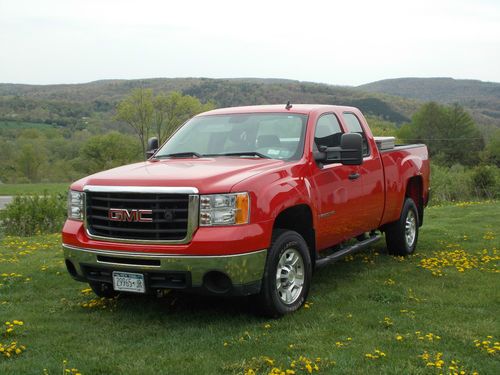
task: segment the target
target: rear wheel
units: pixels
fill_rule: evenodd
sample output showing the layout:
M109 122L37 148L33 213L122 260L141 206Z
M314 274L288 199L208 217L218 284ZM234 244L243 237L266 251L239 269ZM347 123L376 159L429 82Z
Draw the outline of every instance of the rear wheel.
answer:
M99 297L111 298L115 297L120 294L118 292L114 290L112 285L107 283L91 282L89 282L89 285L93 292Z
M260 293L257 298L260 310L264 315L272 317L278 317L291 312L295 311L301 307L305 301L309 291L311 281L312 267L308 247L301 235L296 232L288 230L277 229L274 233L271 247L268 253L262 285Z
M418 211L414 201L410 198L406 198L402 210L399 220L386 226L385 232L386 242L388 251L390 254L404 256L412 254L415 250L418 238L419 220Z

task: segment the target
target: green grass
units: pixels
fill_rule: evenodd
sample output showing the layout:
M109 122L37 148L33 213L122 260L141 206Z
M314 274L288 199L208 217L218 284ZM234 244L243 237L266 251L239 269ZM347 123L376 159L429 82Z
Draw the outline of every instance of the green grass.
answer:
M9 195L26 194L30 195L35 194L43 194L44 192L53 193L61 193L66 194L69 188L70 183L29 183L27 184L0 184L0 196L5 195Z
M467 373L497 374L500 367L500 352L489 354L475 347L474 340L493 336L497 342L500 337L498 315L500 307L498 262L500 203L490 203L435 207L427 210L416 255L404 260L385 255L383 242L370 251L318 270L315 274L307 308L278 320L263 319L252 314L252 301L245 299L221 299L171 293L161 298L129 296L106 302L100 307L81 307L94 297L80 292L86 285L72 280L64 270L58 235L28 238L4 238L0 248L0 273L17 273L23 276L0 277L0 321L22 320L25 325L16 327L11 337L0 336L0 342L5 343L15 340L27 350L12 359L0 358L0 374L41 374L45 368L49 374L61 374L64 360L84 374L242 374L250 368L261 374L267 374L273 367L290 368L291 361L304 356L318 365L320 374L447 374L452 359ZM437 259L454 256L456 266L466 268L462 273L455 267L442 268L442 276L434 276L431 270L420 267L421 262L431 258L440 250ZM445 362L443 372L427 365L419 356L426 351L432 355L441 353ZM377 348L387 356L377 359L365 358ZM307 373L304 360L295 367L297 374ZM424 336L430 333L441 337L432 341ZM490 258L477 254L486 251Z

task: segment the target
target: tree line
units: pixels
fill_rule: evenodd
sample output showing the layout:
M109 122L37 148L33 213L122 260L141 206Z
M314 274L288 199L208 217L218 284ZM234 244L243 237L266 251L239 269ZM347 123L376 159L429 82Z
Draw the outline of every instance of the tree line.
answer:
M215 108L215 102L203 103L196 97L175 92L155 92L151 89L136 88L116 104L112 123L103 129L98 118L89 119L80 128L72 128L38 124L5 122L0 121L0 147L2 154L0 161L0 181L5 183L70 181L92 173L136 161L144 160L147 140L151 136L156 136L162 144L184 121L198 113ZM396 124L379 117L366 116L374 135L393 135L406 144L421 142L428 145L433 163L446 167L457 165L470 166L481 165L491 165L488 174L495 174L500 166L500 130L495 131L486 143L468 111L458 105L446 106L431 102L423 105L411 118L411 122L400 127Z
M196 98L176 92L154 94L151 89L137 88L117 104L113 126L105 129L88 120L82 127L76 128L60 127L52 125L8 122L0 120L0 147L2 154L0 161L0 182L13 183L72 181L86 175L144 159L147 140L149 136L156 136L162 143L185 121L196 114L214 108L214 103L203 104Z
M457 104L449 106L441 105L435 102L430 102L425 104L413 115L411 123L402 126L397 133L398 137L403 141L407 143L421 142L427 144L432 159L435 163L446 166L457 164L472 166L480 163L500 165L500 130L496 130L487 144L471 116L464 108Z

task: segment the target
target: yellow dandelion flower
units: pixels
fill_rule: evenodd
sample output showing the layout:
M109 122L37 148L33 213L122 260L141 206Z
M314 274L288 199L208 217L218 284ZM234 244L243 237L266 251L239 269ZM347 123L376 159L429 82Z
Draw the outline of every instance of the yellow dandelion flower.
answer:
M306 363L305 367L308 373L312 373L313 369L310 363Z

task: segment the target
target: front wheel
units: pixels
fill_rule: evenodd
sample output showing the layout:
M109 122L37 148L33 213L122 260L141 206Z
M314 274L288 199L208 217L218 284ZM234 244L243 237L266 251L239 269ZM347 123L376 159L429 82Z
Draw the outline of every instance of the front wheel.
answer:
M261 291L257 299L258 307L264 315L271 317L279 317L297 310L304 304L310 288L312 273L312 266L308 246L300 234L290 230L278 229L274 231L271 245L268 255L265 268Z
M406 198L402 210L399 220L386 226L385 233L386 241L388 252L393 255L405 256L413 253L416 247L418 238L419 220L418 211L414 201L410 198Z

